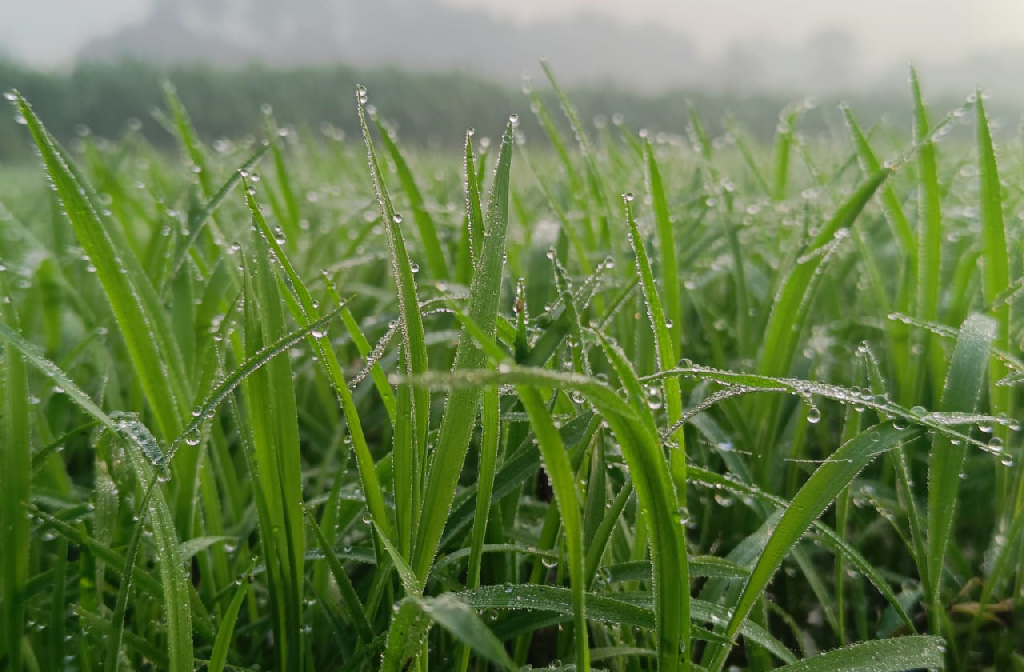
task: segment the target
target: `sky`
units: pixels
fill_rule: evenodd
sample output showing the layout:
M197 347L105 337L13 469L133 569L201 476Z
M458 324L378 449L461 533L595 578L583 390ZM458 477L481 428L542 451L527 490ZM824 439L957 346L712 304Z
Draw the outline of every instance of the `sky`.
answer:
M840 28L848 31L858 39L867 68L896 60L925 59L954 59L972 50L1024 45L1024 0L778 0L438 0L449 6L482 9L519 23L572 15L580 11L599 12L633 24L654 23L686 33L706 55L713 55L733 42L756 39L798 43L819 31ZM0 48L26 62L53 68L68 63L78 49L89 40L145 18L153 0L0 0Z

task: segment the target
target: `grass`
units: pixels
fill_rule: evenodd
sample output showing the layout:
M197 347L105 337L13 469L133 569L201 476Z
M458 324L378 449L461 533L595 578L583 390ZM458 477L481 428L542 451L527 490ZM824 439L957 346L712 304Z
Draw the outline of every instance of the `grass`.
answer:
M524 666L627 672L694 670L1024 670L1024 489L1017 403L1024 372L1015 307L1024 279L1020 262L1021 140L997 146L983 95L940 117L928 108L919 78L912 76L913 128L863 128L850 108L836 112L833 138L802 136L803 104L782 111L775 143L761 147L736 123L718 138L691 107L689 139L584 123L545 65L555 97L526 94L545 138L525 138L514 114L493 141L469 131L462 156L413 151L359 87L355 100L363 141L311 137L264 115L267 140L211 149L202 143L173 87L165 87L167 124L183 158L167 157L134 135L117 144L86 137L69 155L19 95L8 95L40 155L49 190L23 167L0 173L2 433L0 668L16 670L517 670ZM561 135L546 101L557 100L575 137ZM974 143L946 134L959 124L974 124Z

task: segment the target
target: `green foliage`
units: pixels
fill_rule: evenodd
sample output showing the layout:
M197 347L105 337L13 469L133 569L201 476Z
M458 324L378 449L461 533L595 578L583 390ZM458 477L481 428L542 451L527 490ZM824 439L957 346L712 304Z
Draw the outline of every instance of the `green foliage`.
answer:
M365 89L340 113L351 138L281 127L276 120L336 111L274 100L275 114L240 94L234 128L210 131L221 74L185 69L165 88L141 66L120 66L169 111L160 115L184 162L133 133L116 143L85 136L69 154L20 95L10 96L44 167L0 172L0 410L0 526L0 667L6 669L339 670L515 670L527 665L621 672L817 670L1011 669L1022 657L1024 484L1017 410L1024 373L1015 307L1021 286L1021 161L993 130L996 113L979 98L973 144L954 132L970 103L934 120L915 76L905 123L865 132L855 115L787 106L771 148L736 119L719 123L698 106L679 108L693 140L583 121L600 96L554 90L528 94L536 119L496 121L446 99L451 125L430 126L415 87L369 100ZM431 132L462 139L471 112L501 143L470 132L457 154L412 149ZM804 133L822 119L849 133L817 141ZM285 85L285 94L326 81L326 69ZM208 147L210 134L271 136ZM503 116L524 101L495 91ZM265 70L231 74L241 83ZM85 68L65 80L100 76Z

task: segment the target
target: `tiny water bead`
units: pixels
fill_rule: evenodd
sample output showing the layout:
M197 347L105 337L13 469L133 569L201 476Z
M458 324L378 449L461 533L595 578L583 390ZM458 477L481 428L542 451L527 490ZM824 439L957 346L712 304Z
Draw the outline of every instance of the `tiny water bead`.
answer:
M821 419L821 411L817 406L813 406L808 409L807 414L807 421L811 424L817 424Z

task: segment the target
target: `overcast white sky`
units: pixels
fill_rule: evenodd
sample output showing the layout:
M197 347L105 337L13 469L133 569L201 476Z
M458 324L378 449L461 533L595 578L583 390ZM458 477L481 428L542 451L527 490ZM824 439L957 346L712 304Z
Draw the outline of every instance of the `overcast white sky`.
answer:
M439 0L451 6L480 8L521 23L547 17L564 17L581 10L600 12L633 23L653 22L685 32L709 55L733 41L756 38L783 42L800 41L818 30L842 27L857 36L868 67L895 59L956 57L971 49L1024 44L1024 0L767 0ZM153 0L0 0L0 48L34 64L53 66L65 64L85 41L145 17Z

